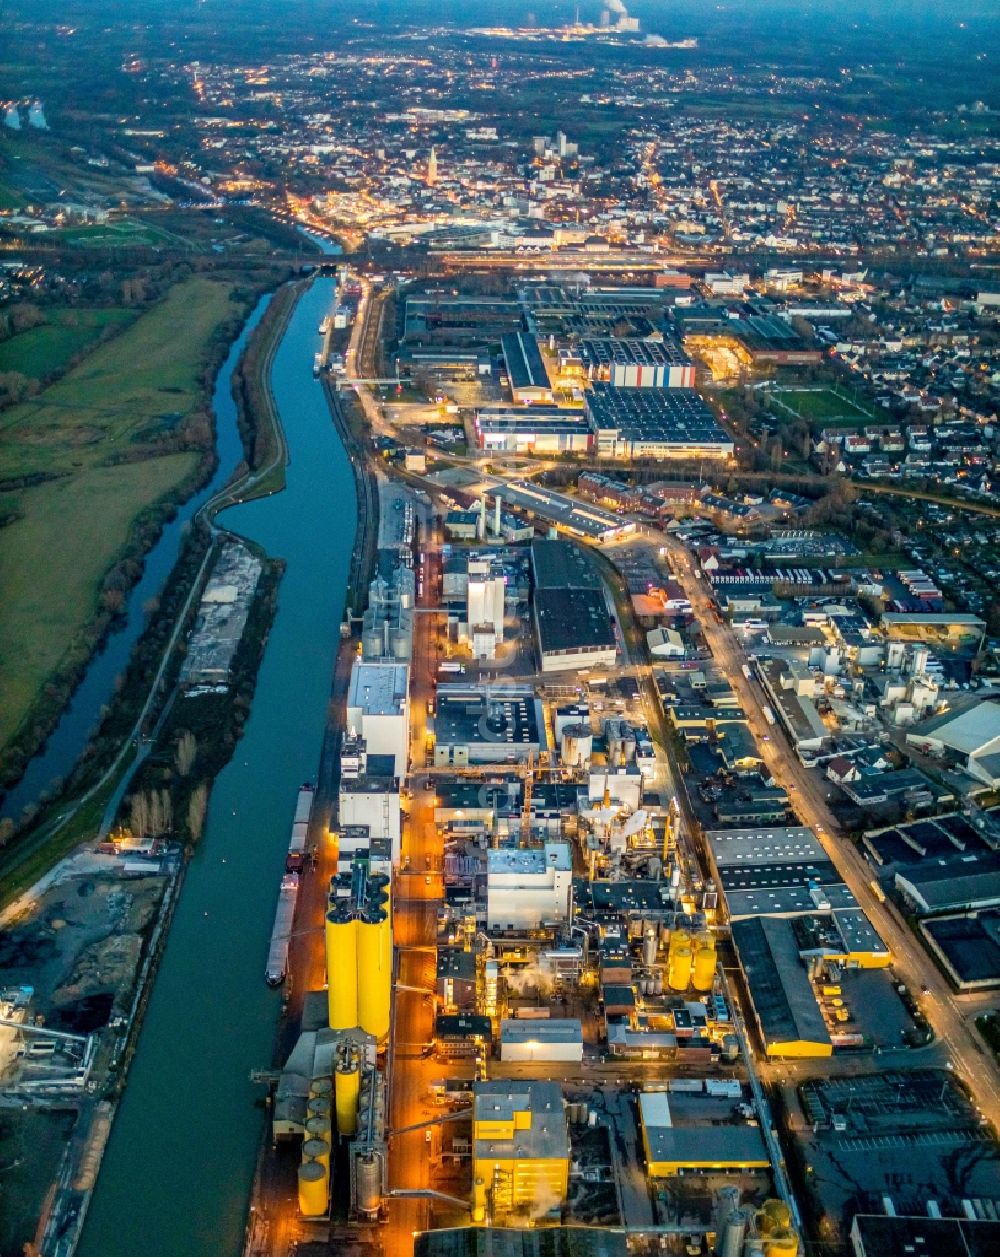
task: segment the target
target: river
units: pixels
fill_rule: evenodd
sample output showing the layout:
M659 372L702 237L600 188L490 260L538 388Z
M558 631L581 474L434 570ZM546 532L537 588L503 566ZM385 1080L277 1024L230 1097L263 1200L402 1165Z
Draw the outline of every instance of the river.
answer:
M165 525L156 543L145 557L142 575L126 601L122 621L109 635L101 649L93 656L81 681L47 741L27 765L24 775L0 803L0 814L17 820L27 806L36 804L53 783L69 774L84 750L104 706L114 695L116 677L125 671L131 651L146 625L146 603L159 594L179 555L187 525L204 503L223 487L244 455L237 423L236 407L231 392L231 376L247 341L271 300L270 293L260 299L233 345L217 377L213 397L216 432L217 467L208 484L179 508L175 517Z
M251 714L234 758L215 781L204 838L191 860L79 1248L80 1257L131 1257L142 1251L161 1257L235 1257L239 1253L264 1112L256 1105L264 1093L248 1079L253 1067L270 1067L281 996L264 985L264 968L297 789L317 771L357 520L357 501L349 460L336 434L320 384L311 376L319 323L332 301L333 281L319 278L301 299L274 359L271 383L289 445L290 463L284 492L227 510L220 521L287 562L277 613L265 652Z

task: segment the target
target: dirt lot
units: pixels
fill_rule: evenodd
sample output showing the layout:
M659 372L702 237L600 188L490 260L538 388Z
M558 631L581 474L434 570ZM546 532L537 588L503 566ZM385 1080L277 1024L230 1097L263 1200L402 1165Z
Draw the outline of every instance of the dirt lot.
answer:
M0 988L24 984L35 987L29 1011L54 1029L83 1033L102 1028L112 1016L127 1011L142 950L144 932L153 924L167 882L160 875L129 879L97 873L66 879L49 888L26 918L0 933Z

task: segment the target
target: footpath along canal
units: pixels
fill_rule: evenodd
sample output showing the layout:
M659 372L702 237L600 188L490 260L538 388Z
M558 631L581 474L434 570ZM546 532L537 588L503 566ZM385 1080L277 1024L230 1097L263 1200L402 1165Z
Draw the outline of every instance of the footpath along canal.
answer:
M263 1092L249 1081L250 1070L270 1064L282 996L264 985L264 968L297 789L317 771L357 522L357 503L351 465L335 430L321 384L311 374L318 326L333 300L334 281L320 278L301 297L274 357L271 386L286 435L290 460L284 492L227 510L218 521L287 563L249 720L234 757L215 783L205 834L190 862L80 1243L80 1257L131 1257L141 1252L163 1257L235 1257L239 1254L264 1113L258 1104Z

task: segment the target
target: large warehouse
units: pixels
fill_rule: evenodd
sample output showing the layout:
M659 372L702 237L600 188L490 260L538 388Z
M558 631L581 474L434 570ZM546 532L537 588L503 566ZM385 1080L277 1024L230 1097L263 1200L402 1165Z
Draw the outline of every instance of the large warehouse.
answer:
M477 413L474 424L480 449L493 452L546 454L553 453L588 453L593 447L593 429L585 411L541 405L529 407L496 405L484 408Z
M1000 787L1000 702L976 699L959 700L951 709L916 726L907 735L907 742L925 753L938 755L992 789Z
M620 459L645 458L731 458L734 451L734 442L719 424L710 408L694 390L687 388L619 388L597 381L586 395L586 406L596 432L597 452L600 457Z
M502 335L501 344L513 400L519 404L552 403L553 398L551 383L535 337L522 331Z
M542 672L565 671L597 666L614 667L617 657L615 633L600 577L586 553L574 543L560 540L537 540L532 543L532 570L534 581L533 611Z
M671 340L651 340L596 338L581 340L577 350L587 376L592 380L605 381L618 388L693 388L695 383L695 367L678 342Z

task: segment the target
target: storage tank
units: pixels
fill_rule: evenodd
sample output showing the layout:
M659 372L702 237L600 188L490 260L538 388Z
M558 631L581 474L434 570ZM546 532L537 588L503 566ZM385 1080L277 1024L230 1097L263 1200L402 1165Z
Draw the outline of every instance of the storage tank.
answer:
M646 967L651 968L655 965L658 951L659 942L657 929L655 925L651 927L647 926L643 935L642 946L642 962Z
M358 1107L360 1086L360 1072L355 1064L338 1067L335 1077L336 1081L336 1113L338 1133L342 1136L353 1136L357 1130Z
M329 1097L318 1096L309 1098L307 1105L307 1117L319 1117L324 1118L329 1121L331 1117L331 1103Z
M791 1225L791 1215L789 1207L783 1200L772 1198L765 1201L761 1211L762 1218L758 1218L758 1228L762 1234L770 1234L776 1231L789 1229Z
M726 1034L722 1040L722 1057L728 1063L732 1063L738 1060L740 1053L738 1037L734 1034Z
M717 1250L720 1257L742 1257L747 1230L753 1215L751 1209L737 1208L731 1212L724 1225L721 1236L717 1241Z
M327 1168L317 1161L310 1161L300 1165L298 1172L298 1199L300 1212L307 1217L319 1217L327 1214L329 1203L329 1176Z
M356 1160L357 1209L360 1214L370 1217L377 1215L381 1201L381 1169L379 1160L374 1154L366 1154Z
M358 1022L365 1031L380 1041L387 1036L389 1028L391 980L391 931L388 912L382 908L369 913L369 920L359 922L358 929L357 1005Z
M358 1000L358 920L339 909L335 909L327 914L325 924L329 1022L331 1029L350 1029L359 1025Z
M329 1118L317 1115L307 1118L305 1125L305 1133L306 1139L320 1139L331 1143L332 1126Z
M797 1257L799 1243L797 1233L790 1228L782 1228L775 1231L766 1239L765 1246L766 1257Z
M591 762L593 747L593 736L591 731L587 726L580 724L568 725L563 731L560 740L560 758L562 763L569 766L586 766Z
M716 945L714 936L706 930L699 933L695 940L695 948L693 966L693 986L696 991L706 993L712 990L715 978L717 961Z
M328 1174L330 1167L330 1146L329 1141L311 1138L304 1141L302 1148L302 1161L316 1161L325 1167Z
M333 1089L333 1084L331 1078L322 1075L322 1077L314 1078L310 1084L310 1097L317 1096L330 1096Z
M671 989L678 992L686 990L691 980L693 957L690 936L687 931L674 931L671 937L668 954L668 983Z
M741 1194L739 1188L731 1185L726 1185L719 1190L714 1201L711 1218L711 1228L716 1237L715 1247L717 1252L721 1251L722 1238L729 1218L740 1206Z

